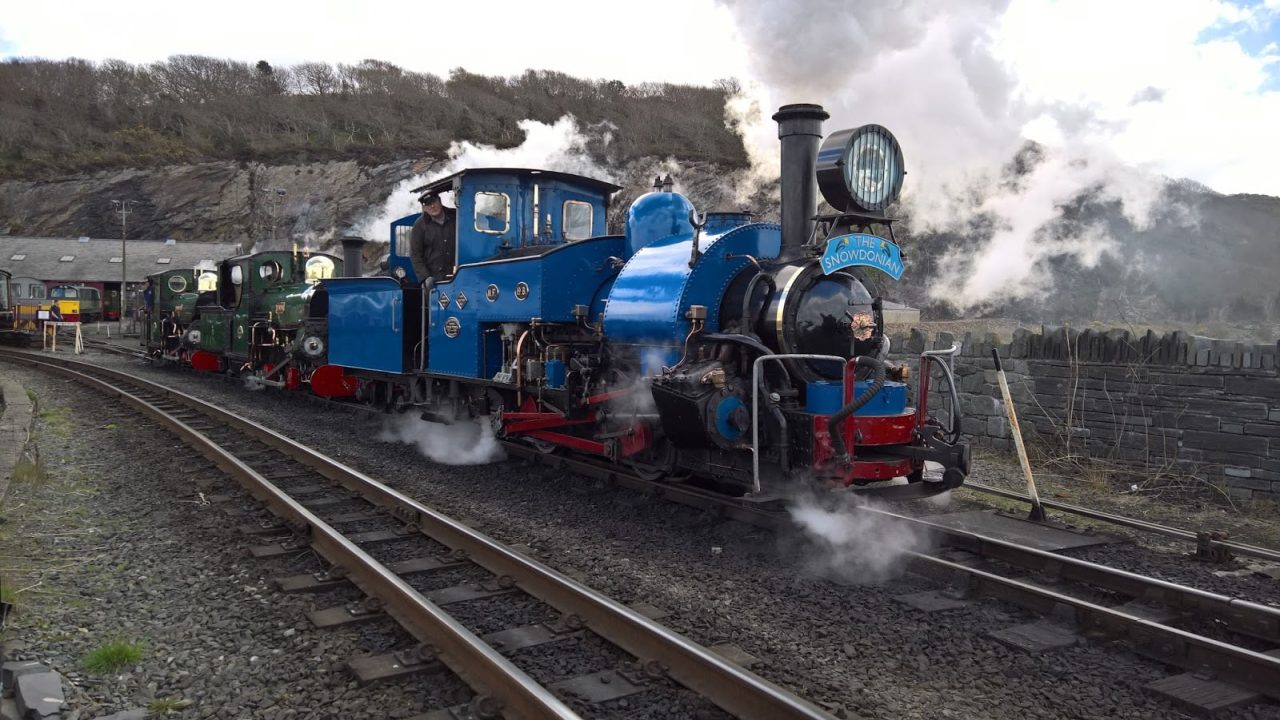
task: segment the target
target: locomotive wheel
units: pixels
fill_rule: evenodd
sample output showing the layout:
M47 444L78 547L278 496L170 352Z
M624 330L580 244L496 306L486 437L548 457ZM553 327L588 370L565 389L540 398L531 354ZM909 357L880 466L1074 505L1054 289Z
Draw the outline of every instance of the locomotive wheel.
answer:
M668 478L675 469L676 453L675 447L661 438L655 446L629 457L623 459L623 463L641 479L652 482Z

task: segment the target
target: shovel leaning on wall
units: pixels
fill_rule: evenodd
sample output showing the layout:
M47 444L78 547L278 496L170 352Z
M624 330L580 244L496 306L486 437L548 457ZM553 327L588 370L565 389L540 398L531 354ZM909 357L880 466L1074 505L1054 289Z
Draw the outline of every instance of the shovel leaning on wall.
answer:
M1027 491L1032 503L1029 519L1035 521L1046 521L1046 516L1040 501L1026 451L1007 381L997 349L993 346L992 353L1003 402L1010 425L1015 446L1026 481Z

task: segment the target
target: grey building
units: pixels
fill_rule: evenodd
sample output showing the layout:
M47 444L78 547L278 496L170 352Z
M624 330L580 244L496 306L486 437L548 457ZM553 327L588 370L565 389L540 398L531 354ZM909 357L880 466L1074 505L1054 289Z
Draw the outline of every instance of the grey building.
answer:
M239 245L230 243L205 243L146 240L129 240L123 248L121 239L73 238L49 238L0 236L0 267L13 274L15 293L19 299L34 297L39 282L48 287L60 284L76 284L99 288L102 294L104 310L118 311L123 271L128 284L128 308L136 304L134 296L148 275L170 269L185 268L213 268L220 260L239 254Z

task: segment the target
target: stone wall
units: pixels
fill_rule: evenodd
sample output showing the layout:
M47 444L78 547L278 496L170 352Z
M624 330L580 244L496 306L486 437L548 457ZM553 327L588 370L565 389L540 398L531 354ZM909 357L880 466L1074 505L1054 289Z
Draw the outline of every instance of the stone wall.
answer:
M1011 342L1001 344L995 336L955 338L944 332L931 337L915 330L894 340L895 357L961 344L956 365L964 432L974 445L1012 450L1013 445L991 354L992 346L999 350L1025 441L1046 454L1096 461L1131 470L1138 476L1196 478L1218 484L1234 498L1280 500L1280 377L1276 371L1280 345L1247 345L1179 333L1135 335L1119 329L1106 332L1063 329L1017 330ZM935 374L931 383L930 407L938 407L944 382Z

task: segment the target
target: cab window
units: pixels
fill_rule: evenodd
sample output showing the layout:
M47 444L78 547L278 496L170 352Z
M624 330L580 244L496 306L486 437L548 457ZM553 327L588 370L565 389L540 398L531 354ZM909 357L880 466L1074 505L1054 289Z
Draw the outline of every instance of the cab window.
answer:
M593 208L589 203L573 200L564 202L562 220L562 230L564 238L569 241L585 239L591 236Z
M29 287L29 296L34 299L44 299L46 296L46 289L44 285L38 284L31 284Z
M331 258L324 256L315 256L306 261L305 268L305 281L313 284L322 280L330 278L334 276L335 264Z
M395 255L402 257L411 257L411 238L412 226L403 225L396 228L396 242Z
M260 277L268 284L280 278L282 274L282 266L277 261L266 261L259 268Z
M187 281L185 277L181 275L175 275L168 278L167 285L170 291L174 293L181 293L185 291L187 287Z
M231 286L230 291L231 301L231 306L238 307L242 296L244 279L245 274L244 267L240 265L231 266L230 276Z
M197 288L198 292L202 292L216 291L217 287L217 274L210 271L203 271L200 275L197 281Z
M510 206L509 197L504 193L478 192L475 196L475 229L480 232L491 234L505 234L509 227L509 216Z

